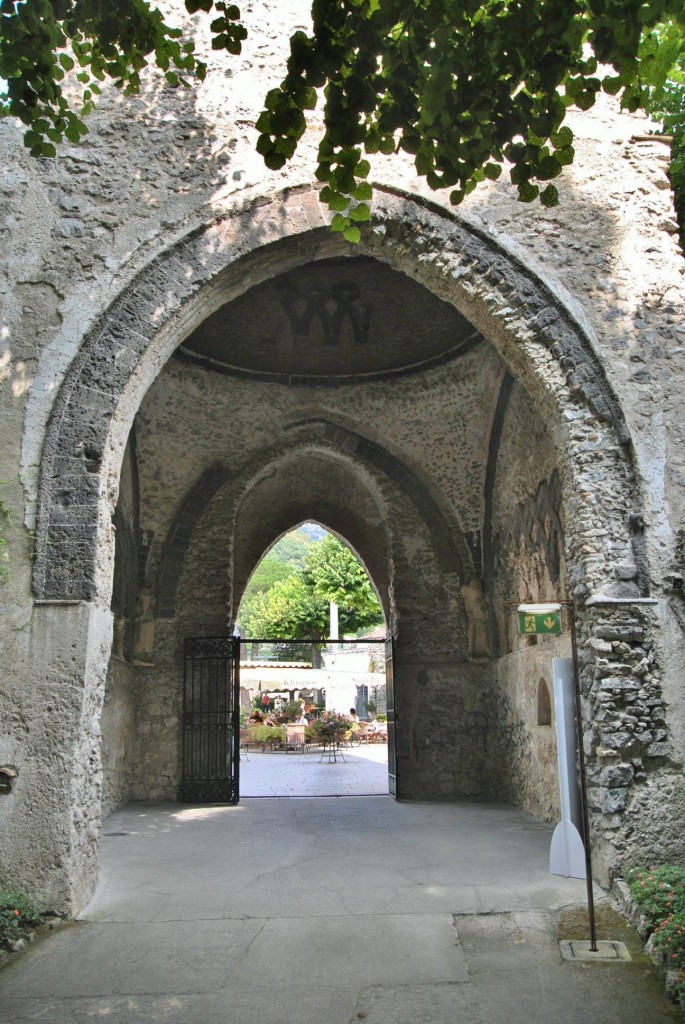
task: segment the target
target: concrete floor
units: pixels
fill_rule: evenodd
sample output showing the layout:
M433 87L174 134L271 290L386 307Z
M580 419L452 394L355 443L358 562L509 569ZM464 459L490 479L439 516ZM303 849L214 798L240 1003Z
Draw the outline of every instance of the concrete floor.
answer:
M663 1024L684 1019L663 995L663 983L642 955L640 945L597 889L600 936L626 942L634 958L628 963L578 963L562 959L558 938L585 938L585 882L549 875L547 865L551 827L504 805L398 803L386 796L305 796L246 798L238 806L130 805L106 821L101 849L101 877L95 897L77 921L53 933L0 970L0 1020L5 1024L110 1022L114 1024L352 1024L532 1024ZM273 786L301 788L306 755L264 755L252 780L255 790L260 772L282 779ZM326 766L330 785L339 788L350 763Z

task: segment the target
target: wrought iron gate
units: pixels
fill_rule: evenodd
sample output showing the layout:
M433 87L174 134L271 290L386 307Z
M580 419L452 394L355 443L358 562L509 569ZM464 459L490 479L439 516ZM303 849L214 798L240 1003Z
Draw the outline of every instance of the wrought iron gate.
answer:
M240 642L232 637L186 639L184 650L184 668L181 799L191 802L237 803L239 798L239 662Z
M388 750L388 787L389 795L395 798L397 797L397 767L396 744L396 722L393 664L394 643L392 637L385 640L386 686L387 718Z

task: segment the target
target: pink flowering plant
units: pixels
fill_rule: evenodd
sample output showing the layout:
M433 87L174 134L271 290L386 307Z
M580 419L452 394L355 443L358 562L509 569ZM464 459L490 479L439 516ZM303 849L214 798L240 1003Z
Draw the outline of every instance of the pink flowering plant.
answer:
M630 871L627 881L632 898L640 910L645 929L650 932L666 918L676 914L685 913L685 869L667 865L649 869L637 868Z
M651 869L635 868L629 873L628 882L631 895L640 912L643 929L651 935L653 947L663 956L666 966L677 971L676 993L682 1005L685 1006L685 868L666 865Z
M685 965L685 918L681 915L672 915L655 927L653 934L654 946L662 952L668 959L676 960Z
M323 739L335 737L344 737L351 728L351 722L348 717L338 713L332 712L323 712L320 717L313 720L310 726L312 733L318 738Z

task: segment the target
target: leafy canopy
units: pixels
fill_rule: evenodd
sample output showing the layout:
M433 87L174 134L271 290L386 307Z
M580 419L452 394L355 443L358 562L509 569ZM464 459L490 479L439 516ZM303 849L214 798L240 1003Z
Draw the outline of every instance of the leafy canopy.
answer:
M313 544L301 570L275 582L269 589L245 594L238 615L241 635L265 639L274 638L309 639L316 640L327 636L329 629L329 602L333 601L339 605L339 624L343 633L353 633L383 621L382 610L364 569L349 548L331 535L326 535L322 540Z
M601 90L618 96L624 109L661 112L666 129L677 115L671 176L676 191L683 186L682 109L685 0L313 0L311 35L299 30L292 37L284 80L268 93L258 123L258 149L269 168L279 169L292 157L307 126L306 111L314 108L323 89L324 134L319 147L316 177L325 185L320 196L334 213L333 226L352 242L360 240L360 224L370 218L369 154L405 151L413 156L417 172L434 189L449 189L452 203L457 204L484 179L498 179L506 162L520 200L554 206L559 200L554 180L574 158L573 133L563 122L568 108L590 109ZM170 86L187 84L189 74L204 78L207 67L195 57L194 47L145 0L0 0L0 77L7 82L6 96L0 98L0 113L17 117L27 125L25 142L34 156L52 156L64 136L75 143L87 130L84 122L106 77L129 95L140 90L140 71L150 62L162 69ZM184 0L187 11L209 15L213 48L237 55L247 34L237 6L224 0ZM66 97L61 84L72 70L82 89L77 103Z
M455 206L485 178L498 179L506 160L520 201L557 205L558 193L553 181L574 158L573 133L563 122L569 106L589 110L602 90L620 97L621 106L633 112L649 100L648 82L674 65L678 39L682 50L685 6L681 0L407 0L313 0L313 32L293 35L287 73L279 88L270 91L257 126L261 133L257 147L269 167L280 168L293 154L306 126L304 111L316 103L316 90L323 86L325 131L318 153L317 178L325 184L321 197L336 214L332 225L353 242L360 237L358 223L369 218L368 153L412 153L417 171L433 189L449 188L451 201ZM650 37L650 51L639 49L645 37ZM665 22L670 31L654 31Z
M269 552L262 560L252 575L244 592L244 599L252 598L257 594L268 592L277 582L288 578L296 572L295 568L279 558L275 553Z
M299 529L287 532L261 560L251 576L243 594L243 602L250 602L256 594L268 591L277 581L286 579L302 569L305 560L314 542L303 530Z
M305 583L301 574L297 573L275 583L270 589L242 601L238 617L240 635L263 639L278 638L301 639L319 639L327 634L328 604L317 598Z
M674 202L679 225L681 246L685 251L685 30L673 22L667 22L659 25L642 39L640 50L640 56L643 78L647 84L643 95L645 108L652 117L662 125L665 132L672 135L670 166L668 172L674 196Z
M66 138L76 144L87 131L83 118L91 112L104 80L109 79L128 96L140 92L140 71L152 62L163 71L170 87L186 84L188 74L204 80L207 66L195 58L193 41L183 41L181 29L166 24L160 11L145 0L0 0L0 79L7 83L4 95L0 94L0 115L16 116L28 127L23 140L33 156L55 157L55 146ZM239 7L221 0L184 0L189 13L200 11L216 14L211 23L213 48L239 54L247 33L240 21ZM69 84L69 95L62 89L66 79ZM75 82L78 86L75 100L72 95Z
M305 563L303 576L306 583L317 597L327 603L334 602L339 606L344 631L354 631L365 626L379 623L382 619L380 604L363 567L351 550L329 533L321 541L314 545Z

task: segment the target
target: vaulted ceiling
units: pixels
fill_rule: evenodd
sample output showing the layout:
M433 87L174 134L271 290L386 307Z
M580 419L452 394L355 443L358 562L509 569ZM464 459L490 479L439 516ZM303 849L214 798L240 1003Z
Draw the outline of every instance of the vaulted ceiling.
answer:
M403 274L374 259L357 256L319 260L288 271L252 288L208 317L185 341L176 354L213 369L288 383L336 383L413 372L447 361L468 350L480 337L473 326L451 306Z

